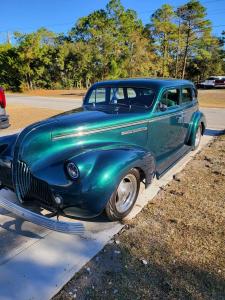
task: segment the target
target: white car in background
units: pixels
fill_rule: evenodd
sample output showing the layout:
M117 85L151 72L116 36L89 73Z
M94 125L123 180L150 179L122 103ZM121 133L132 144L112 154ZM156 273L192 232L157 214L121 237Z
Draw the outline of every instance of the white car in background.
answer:
M225 87L225 76L213 76L209 77L205 80L199 83L198 86L202 88L206 88L221 87Z
M4 129L9 127L10 126L9 123L9 118L7 114L6 116L6 109L5 111L6 105L6 99L4 91L1 87L0 90L0 129Z

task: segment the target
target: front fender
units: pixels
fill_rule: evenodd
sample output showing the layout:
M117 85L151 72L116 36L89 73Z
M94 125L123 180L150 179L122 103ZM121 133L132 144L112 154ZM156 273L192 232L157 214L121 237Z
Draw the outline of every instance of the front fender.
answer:
M12 157L13 155L14 148L18 135L19 134L12 134L14 135L9 135L0 137L0 157L3 156Z
M74 162L78 167L80 174L79 179L72 181L67 175L67 184L63 185L57 185L51 186L55 193L61 195L64 200L64 211L68 214L87 217L92 217L100 214L104 209L108 200L117 187L121 179L130 169L135 168L141 170L141 174L145 175L146 184L150 183L155 171L155 162L152 155L144 149L132 146L123 146L117 145L117 148L105 147L83 152L69 158L66 162Z
M13 134L15 135L12 135L0 137L0 189L6 186L9 188L13 189L12 174L12 162L13 158L14 148L18 134Z
M97 181L104 185L109 182L111 183L113 178L120 178L121 176L132 168L137 168L141 169L144 173L148 183L149 182L155 170L155 163L153 155L149 152L144 149L132 146L120 146L116 148L95 149L96 150L79 155L71 158L70 161L73 161L78 167L80 171L80 176L81 180L82 180L88 177L93 178Z
M195 142L195 136L199 125L203 126L202 127L202 135L203 135L206 128L206 120L205 115L200 111L196 111L198 112L195 112L192 118L192 120L189 127L188 137L187 141L187 145L193 146Z

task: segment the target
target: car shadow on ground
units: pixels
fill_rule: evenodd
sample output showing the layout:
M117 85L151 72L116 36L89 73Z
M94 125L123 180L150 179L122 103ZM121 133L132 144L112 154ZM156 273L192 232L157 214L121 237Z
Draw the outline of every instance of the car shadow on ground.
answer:
M68 215L64 215L62 216L66 217L71 220L76 220L93 223L101 223L110 222L105 213L102 213L101 215L91 218L75 217L71 216L67 214Z
M0 224L0 228L1 228L9 232L25 237L38 239L42 239L43 237L39 234L35 232L34 231L32 227L30 231L29 228L29 226L30 222L28 222L25 220L18 218L14 218L11 220L7 221L3 224ZM23 228L23 227L24 224L28 224L28 226L24 226L24 227L28 227L27 228Z
M225 134L225 129L223 130L210 129L206 129L204 133L204 135L211 136L219 136Z

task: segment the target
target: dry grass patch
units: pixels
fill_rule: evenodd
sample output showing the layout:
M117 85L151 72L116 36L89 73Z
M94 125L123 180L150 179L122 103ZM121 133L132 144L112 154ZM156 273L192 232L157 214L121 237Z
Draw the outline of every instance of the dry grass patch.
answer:
M135 219L125 226L124 230L116 237L114 242L107 245L101 253L87 264L64 288L54 299L89 299L209 299L225 299L225 168L225 136L222 136L208 146L189 163L182 172L175 176L174 180L161 190L157 196L143 210Z
M53 97L57 97L61 98L64 97L74 99L72 100L77 99L81 100L84 96L86 92L86 89L80 89L62 90L52 90L39 89L35 90L32 90L17 94L21 96L21 95L28 96L38 96Z
M39 121L60 113L60 111L58 110L53 110L41 108L42 109L27 106L23 105L8 105L7 108L7 114L9 114L10 118L10 122L11 126L7 129L6 130L2 130L2 133L6 133L10 131L20 129L35 122Z
M225 89L210 89L206 90L200 90L198 91L198 95L199 103L201 107L210 107L221 108L225 108Z

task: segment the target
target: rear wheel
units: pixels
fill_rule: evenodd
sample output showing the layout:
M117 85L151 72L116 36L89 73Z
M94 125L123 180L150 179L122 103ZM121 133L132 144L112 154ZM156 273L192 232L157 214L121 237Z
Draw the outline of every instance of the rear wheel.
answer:
M127 216L130 212L135 204L136 201L139 193L140 185L140 175L137 169L131 169L121 180L115 191L112 195L106 206L106 213L109 219L113 221L116 221L121 220Z
M202 127L203 126L199 125L197 130L196 132L194 146L194 150L196 150L199 146L201 140L202 132Z

